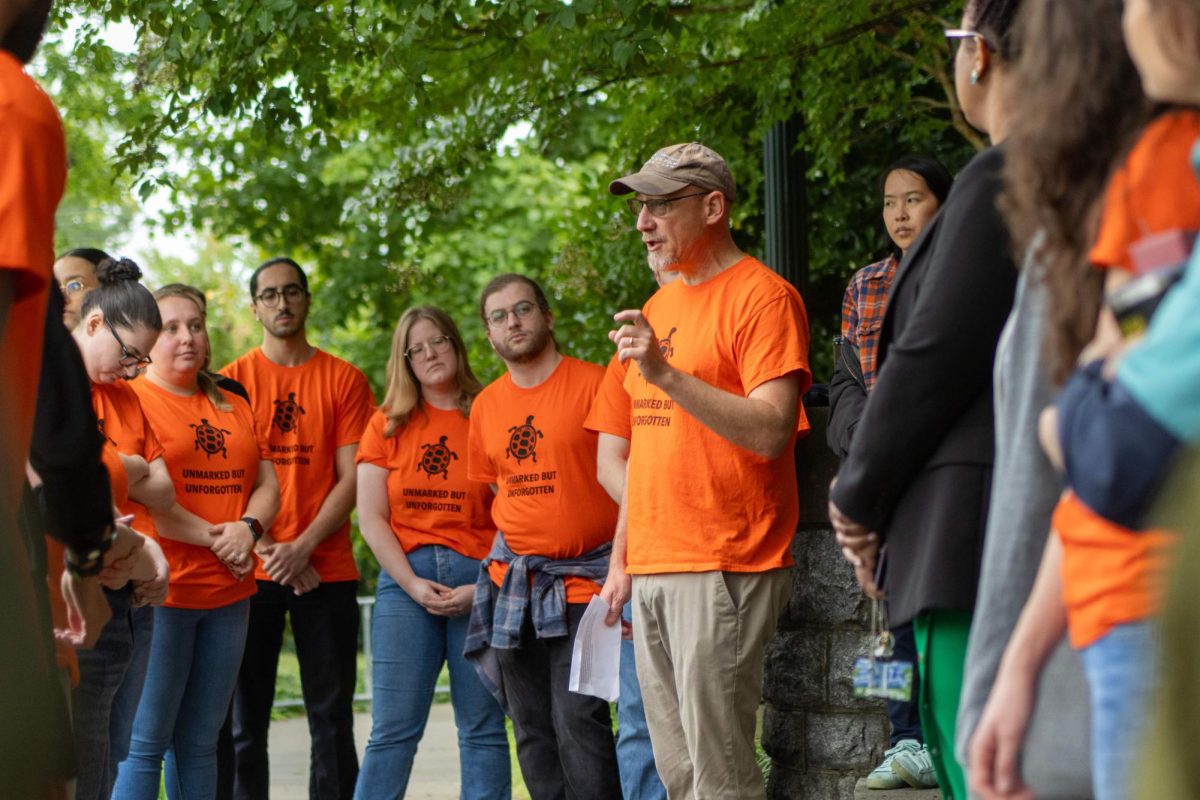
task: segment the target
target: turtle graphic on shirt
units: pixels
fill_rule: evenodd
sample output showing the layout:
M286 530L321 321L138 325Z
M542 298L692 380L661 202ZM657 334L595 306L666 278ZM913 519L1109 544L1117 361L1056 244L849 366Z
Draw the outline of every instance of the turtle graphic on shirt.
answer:
M196 436L194 449L204 451L208 458L220 452L223 458L227 458L227 451L225 445L225 435L231 435L231 431L218 428L210 424L206 418L201 418L201 424L190 424L189 427L195 428Z
M423 452L417 466L418 470L426 472L429 479L436 475L440 474L444 480L448 479L448 468L451 460L457 460L459 456L446 445L448 436L442 435L438 442L423 444L421 448Z
M506 457L515 458L520 465L525 458L529 458L537 464L536 447L539 439L544 438L544 434L533 425L534 415L529 415L524 424L514 426L509 429L510 437L508 446L506 450Z
M287 400L274 400L275 410L272 421L272 425L285 433L292 432L297 429L299 421L298 416L306 413L304 408L296 401L296 392L289 392Z
M671 340L673 336L677 331L677 327L672 327L666 337L658 340L660 352L665 359L670 359L674 354L674 348Z

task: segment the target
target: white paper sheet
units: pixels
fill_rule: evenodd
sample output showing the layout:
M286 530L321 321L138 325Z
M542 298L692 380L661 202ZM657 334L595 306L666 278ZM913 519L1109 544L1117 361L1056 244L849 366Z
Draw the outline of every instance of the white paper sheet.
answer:
M621 633L621 623L611 626L604 624L609 607L597 596L593 596L581 620L574 643L568 690L597 697L612 702L618 700Z

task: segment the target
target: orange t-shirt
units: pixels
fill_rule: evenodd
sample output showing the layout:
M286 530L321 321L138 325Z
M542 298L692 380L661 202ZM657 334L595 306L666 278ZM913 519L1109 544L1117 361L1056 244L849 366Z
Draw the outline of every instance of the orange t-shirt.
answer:
M731 443L676 406L666 393L646 381L637 368L630 368L624 386L631 399L632 434L627 472L628 514L627 567L629 574L715 571L760 572L793 564L790 549L799 515L793 448L789 447L777 458L769 460ZM693 287L680 280L661 288L646 304L642 311L658 336L665 357L673 367L724 391L744 397L764 383L791 374L799 374L801 395L811 382L807 356L809 336L805 307L795 287L748 255L713 278ZM796 404L796 432L809 430L802 404Z
M1073 648L1083 648L1100 639L1115 625L1144 620L1156 615L1161 606L1162 582L1177 536L1165 530L1133 531L1115 524L1092 511L1073 493L1067 492L1060 501L1053 514L1052 527L1063 543L1062 565L1063 599L1067 610L1069 635Z
M12 277L12 303L6 319L7 334L0 351L0 452L0 507L14 525L12 514L19 506L24 467L32 434L41 364L48 289L52 281L54 214L65 187L66 170L63 128L53 104L32 78L26 74L20 62L6 51L0 51L0 268Z
M274 460L280 485L280 511L269 533L276 542L294 541L311 524L338 480L334 459L337 448L358 443L374 407L373 396L363 372L345 361L319 350L304 364L292 368L276 364L256 348L222 369L221 373L243 384L250 397L258 430L266 432L270 456ZM358 580L358 574L350 540L350 523L348 518L314 550L310 562L323 582ZM260 564L254 576L259 580L271 580Z
M113 504L122 510L131 503L128 496L128 475L124 465L120 458L120 452L106 439L101 451L101 461L108 474ZM133 511L123 511L123 513L136 513ZM133 503L138 508L142 508L139 504ZM136 528L135 524L130 526Z
M596 480L597 434L584 429L583 422L604 374L603 368L565 355L550 377L537 387L520 388L507 372L483 390L474 402L470 421L468 478L499 487L491 515L512 551L520 555L538 554L553 559L576 558L613 539L618 508ZM602 587L586 578L570 576L564 579L567 603L587 603ZM495 562L488 568L495 584L500 585L508 566Z
M129 382L119 381L112 384L92 384L91 397L100 432L104 438L103 457L112 483L114 503L123 514L135 514L135 519L131 526L143 534L152 533L153 525L145 507L128 499L128 480L118 454L141 456L148 464L164 455L163 448L144 413L138 396Z
M202 391L186 398L172 393L141 377L131 383L163 448L165 461L176 487L176 501L180 506L213 524L239 520L245 513L246 505L255 483L260 460L270 460L265 441L257 433L250 408L242 398L227 392L224 399L233 407L230 411L217 410ZM239 583L208 548L170 539L155 533L170 566L171 580L165 607L208 609L226 606L253 595L257 588L251 574Z
M630 398L624 387L624 383L630 362L622 364L615 353L607 365L603 379L591 406L584 424L585 428L601 433L607 433L627 440L631 438Z
M1113 625L1148 618L1159 608L1157 579L1163 568L1161 552L1172 538L1166 531L1134 532L1092 512L1071 492L1058 503L1053 524L1063 543L1063 582L1071 642L1081 648L1101 638ZM1191 168L1190 153L1200 134L1200 111L1176 110L1162 114L1147 126L1119 169L1114 173L1106 191L1097 239L1089 258L1098 268L1135 271L1129 247L1147 235L1172 230L1200 230L1200 187Z
M467 478L467 450L470 422L457 410L441 410L423 403L409 415L407 423L390 437L384 436L387 419L381 411L374 412L359 444L357 462L371 464L388 470L387 485L391 527L405 552L427 545L443 545L471 559L481 560L488 554L495 531L490 511L494 496L490 487Z
M1200 186L1191 167L1191 151L1200 135L1200 111L1176 110L1161 114L1145 128L1123 163L1110 180L1106 190L1098 235L1089 256L1092 263L1101 268L1119 268L1133 273L1134 265L1129 247L1147 235L1173 230L1200 230Z

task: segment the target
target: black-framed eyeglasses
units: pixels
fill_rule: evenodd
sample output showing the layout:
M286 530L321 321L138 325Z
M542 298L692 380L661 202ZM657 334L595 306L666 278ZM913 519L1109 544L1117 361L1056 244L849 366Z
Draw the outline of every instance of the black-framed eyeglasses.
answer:
M635 216L639 216L643 207L647 208L652 216L660 218L666 216L670 209L670 204L680 200L709 194L711 192L698 192L670 198L654 198L643 200L635 198L627 198L626 203L628 208Z
M535 303L528 301L522 301L517 303L509 309L495 309L487 315L487 319L489 326L498 327L504 324L507 320L510 314L514 315L519 319L523 319L529 316L537 307Z
M944 29L944 35L947 39L960 41L967 39L977 39L981 42L990 50L995 49L987 38L981 33L977 31L965 29Z
M151 364L152 360L150 356L139 356L131 352L109 321L105 318L104 322L120 347L122 352L122 357L118 362L122 369L128 369L133 367L140 371Z
M255 297L255 300L268 307L276 307L279 303L281 298L290 303L296 302L307 295L306 290L298 284L293 283L285 286L280 290L273 288L267 289Z
M423 343L417 344L408 348L404 351L405 357L411 361L416 360L418 356L424 356L428 357L428 353L443 353L450 349L452 345L450 337L443 335L439 335L429 339Z

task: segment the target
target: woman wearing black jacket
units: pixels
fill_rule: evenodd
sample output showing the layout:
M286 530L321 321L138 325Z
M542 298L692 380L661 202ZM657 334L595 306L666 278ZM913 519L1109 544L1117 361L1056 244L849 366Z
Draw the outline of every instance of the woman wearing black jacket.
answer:
M887 590L892 624L913 621L922 668L922 725L944 797L955 800L966 798L965 776L954 758L955 722L970 620L978 579L993 460L992 366L997 341L1012 304L1017 274L1006 228L995 202L1001 190L1002 149L994 146L978 154L961 173L943 209L909 251L896 276L881 332L880 371L831 494L830 512L840 543L865 589L876 593L876 564L885 545L886 573L880 583ZM1019 0L969 0L960 29L946 32L959 43L955 64L956 94L969 121L998 145L1007 133L1007 88L1011 31Z

